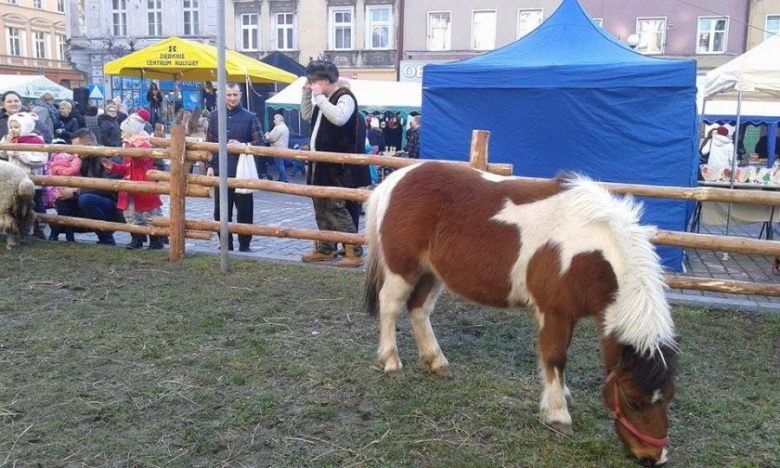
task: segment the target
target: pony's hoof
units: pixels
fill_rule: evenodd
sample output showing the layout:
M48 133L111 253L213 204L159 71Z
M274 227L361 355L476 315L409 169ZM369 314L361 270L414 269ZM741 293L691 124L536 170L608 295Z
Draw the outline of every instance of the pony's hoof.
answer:
M432 372L436 375L443 378L452 378L453 376L449 366L443 366L436 369L432 369L431 372Z
M397 379L403 378L404 377L404 373L402 369L395 369L393 370L385 371L385 375L390 378Z
M572 436L574 433L572 427L572 425L559 422L553 422L548 425L556 432L562 434L566 436Z

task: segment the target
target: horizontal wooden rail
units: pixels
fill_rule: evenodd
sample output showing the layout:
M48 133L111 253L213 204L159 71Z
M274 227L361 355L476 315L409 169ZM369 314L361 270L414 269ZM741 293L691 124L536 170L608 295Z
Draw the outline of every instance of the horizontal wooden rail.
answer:
M128 232L133 234L137 234L157 236L169 236L169 231L168 227L145 226L139 226L121 223L102 221L84 218L44 214L40 214L36 217L46 223L89 229L92 230ZM211 240L213 233L194 230L189 230L185 232L185 237L198 240Z
M118 192L121 191L139 193L152 193L157 194L170 195L170 187L168 183L164 182L150 182L130 181L119 179L111 179L80 177L59 176L32 176L31 178L36 185L52 186L74 188L78 188ZM200 186L187 187L186 195L192 197L209 198L208 188Z
M136 158L147 157L155 159L165 159L169 158L170 150L158 148L122 148L95 146L55 145L8 144L0 144L0 150L13 151L28 151L37 152L60 153L62 152L87 156L128 157L132 157Z
M422 160L382 156L370 156L358 154L348 154L331 152L309 151L302 151L270 147L250 146L241 144L228 145L228 152L234 154L251 154L259 156L289 159L302 161L327 162L345 164L384 166L394 168L400 168L426 161ZM212 152L218 152L218 143L194 142L188 141L186 145L187 149ZM512 164L488 164L487 172L508 176L512 174L513 168ZM154 145L162 144L161 139L154 139L150 140ZM441 161L459 164L468 165L468 162L456 161Z
M735 190L723 188L699 187L675 187L601 182L598 184L614 194L628 194L641 197L686 200L705 202L725 202L762 205L770 206L775 205L780 205L780 191L763 191L760 185L756 185L755 190ZM537 181L549 181L549 179L530 177L512 176L518 180Z
M123 148L96 146L68 145L58 145L4 144L0 144L0 150L11 151L25 151L55 153L62 152L85 156L124 157L142 158L147 157L154 159L170 159L170 151L167 147L145 148ZM207 151L188 151L186 154L186 160L190 162L209 161L212 159L212 154ZM163 139L154 139L158 141L168 141Z
M696 290L715 292L730 294L757 295L765 296L780 297L780 285L776 284L743 282L739 281L713 279L705 278L689 277L673 275L668 275L664 278L669 288Z
M358 245L365 245L365 236L358 234L354 234L341 232L284 228L285 227L271 227L265 226L234 223L229 223L229 232L236 234L264 236L271 237L333 242ZM219 221L186 220L185 225L186 229L191 230L219 232L220 226ZM170 226L170 219L163 217L153 217L152 222L153 226L166 227Z
M228 178L228 188L241 188L261 190L317 198L333 198L361 202L365 202L371 194L370 190L334 187L302 185L264 180L255 180ZM189 174L187 178L187 183L192 184L196 187L218 187L220 178L216 176L204 176ZM169 181L171 176L168 172L153 170L149 170L146 175L150 180ZM188 185L188 189L194 186Z
M780 242L776 241L769 241L744 238L715 236L711 235L679 232L659 230L651 241L655 244L670 246L691 248L733 253L748 254L771 256L776 256L780 257Z

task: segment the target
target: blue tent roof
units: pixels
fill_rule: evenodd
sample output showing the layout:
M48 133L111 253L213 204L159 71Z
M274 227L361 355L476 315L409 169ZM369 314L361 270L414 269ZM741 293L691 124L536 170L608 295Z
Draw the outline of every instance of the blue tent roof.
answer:
M452 63L426 65L424 73L424 86L455 88L468 88L474 86L496 88L541 88L558 87L581 88L613 88L618 81L623 85L637 87L689 87L696 74L695 62L649 57L636 52L623 44L595 24L588 16L576 0L566 0L550 18L527 36L500 49L469 59Z
M514 174L535 177L552 177L562 171L578 172L601 181L687 187L695 184L697 167L696 62L645 57L624 46L593 23L575 0L564 0L560 8L536 30L522 39L501 49L461 62L426 66L423 76L423 120L421 139L421 158L468 160L472 129L491 130L490 162L514 164ZM691 212L691 203L671 200L646 199L643 223L655 225L662 229L684 231ZM682 249L659 246L658 251L667 269L681 270Z

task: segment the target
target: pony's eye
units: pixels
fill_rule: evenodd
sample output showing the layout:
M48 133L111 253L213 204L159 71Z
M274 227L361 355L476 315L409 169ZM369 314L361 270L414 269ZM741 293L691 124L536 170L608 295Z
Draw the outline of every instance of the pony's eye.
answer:
M639 403L635 400L629 397L627 397L626 401L629 408L636 411L640 409L640 407Z

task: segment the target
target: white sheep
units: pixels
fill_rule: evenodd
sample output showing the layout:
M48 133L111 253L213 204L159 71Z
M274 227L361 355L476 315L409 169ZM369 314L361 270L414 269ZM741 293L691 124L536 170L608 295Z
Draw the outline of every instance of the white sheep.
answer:
M7 234L6 247L9 251L16 243L17 237L26 235L33 224L35 218L34 205L35 187L27 172L15 164L0 160L0 234Z

